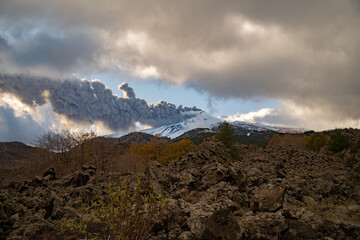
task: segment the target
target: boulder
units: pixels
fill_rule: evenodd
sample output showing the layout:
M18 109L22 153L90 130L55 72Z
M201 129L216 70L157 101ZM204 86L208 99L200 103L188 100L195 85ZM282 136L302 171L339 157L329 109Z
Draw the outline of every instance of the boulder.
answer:
M44 172L42 177L47 181L51 181L56 180L56 173L54 168L53 167L46 169Z
M270 183L268 184L263 184L254 190L253 193L252 199L251 206L253 210L258 211L274 212L276 211L282 207L285 191L286 188L284 184L278 183Z
M80 172L78 172L72 176L71 177L68 181L65 182L65 186L71 186L78 187L86 185L87 183L90 179L90 175L86 173Z
M242 239L267 239L271 240L272 239L276 240L279 239L283 232L287 230L288 224L286 220L281 211L275 213L267 212L259 212L258 214L245 216L239 220L239 224L241 227L242 232L241 233Z
M240 227L236 219L232 213L230 209L222 209L215 212L209 217L205 223L201 238L205 240L214 240L218 239L220 240L224 239L225 240L233 240L240 239L241 235Z

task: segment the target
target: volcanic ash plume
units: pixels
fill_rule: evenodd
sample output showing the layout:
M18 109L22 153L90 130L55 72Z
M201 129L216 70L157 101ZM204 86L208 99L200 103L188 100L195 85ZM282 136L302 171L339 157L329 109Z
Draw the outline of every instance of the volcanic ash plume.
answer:
M120 85L119 86L118 88L123 91L124 97L124 98L128 99L129 98L136 98L135 95L135 94L134 90L130 87L129 88L128 83L124 83Z
M113 131L126 130L134 126L136 122L156 127L168 124L176 123L185 119L191 117L190 111L200 111L197 108L177 107L173 104L162 101L155 105L148 105L146 101L142 99L136 98L134 90L125 83L121 84L118 88L124 92L124 99L112 94L112 91L108 88L99 80L89 81L85 80L73 79L58 80L42 77L0 74L0 95L6 93L13 95L19 99L22 103L34 108L49 103L51 104L53 111L67 118L77 122L86 122L90 123L101 122Z

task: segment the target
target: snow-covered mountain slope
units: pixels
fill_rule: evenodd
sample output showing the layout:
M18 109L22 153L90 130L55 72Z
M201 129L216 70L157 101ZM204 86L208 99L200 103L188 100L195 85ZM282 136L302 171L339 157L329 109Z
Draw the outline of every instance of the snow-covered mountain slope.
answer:
M241 121L235 121L231 123L232 127L246 129L250 131L273 131L283 133L302 133L308 130L301 128L291 128L283 127L271 126L258 123L252 123Z
M186 132L193 129L200 128L207 128L211 129L217 126L223 122L223 120L212 116L204 111L193 111L185 113L191 115L191 117L181 122L175 124L167 125L155 128L149 129L140 130L139 132L144 132L153 135L159 135L164 137L173 138L180 136ZM249 136L252 131L272 131L284 133L300 133L306 131L305 129L295 128L289 128L269 126L262 124L236 121L231 123L235 129L242 129L248 131ZM118 138L127 134L131 132L121 132L108 135L106 136L109 137Z
M191 117L181 122L175 124L167 125L156 128L140 130L139 132L142 132L154 135L158 135L170 138L175 138L181 135L190 130L197 128L212 128L216 126L222 122L222 120L218 118L214 117L207 113L203 111L192 111L190 112L186 112L186 115L190 115ZM121 132L108 135L106 136L117 138L125 135L130 132Z

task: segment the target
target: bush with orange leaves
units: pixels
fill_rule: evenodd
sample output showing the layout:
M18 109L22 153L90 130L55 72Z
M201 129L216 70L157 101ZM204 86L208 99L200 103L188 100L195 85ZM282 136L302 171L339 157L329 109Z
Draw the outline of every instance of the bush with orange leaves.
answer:
M165 141L159 137L156 136L151 139L149 143L145 144L132 143L130 147L131 152L133 156L134 156L144 163L152 161L157 161L162 164L166 164L169 160L178 160L180 156L181 156L191 151L196 146L190 139L185 139L175 143L169 143Z
M310 150L317 152L318 152L322 149L321 148L325 146L327 142L327 138L325 134L323 133L314 133L309 136L304 136L305 147Z

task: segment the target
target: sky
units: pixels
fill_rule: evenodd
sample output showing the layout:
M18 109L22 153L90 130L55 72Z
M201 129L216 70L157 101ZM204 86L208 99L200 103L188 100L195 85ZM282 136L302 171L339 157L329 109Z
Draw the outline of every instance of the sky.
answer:
M213 115L229 121L239 120L288 127L297 127L319 130L347 127L360 128L360 2L356 0L307 0L299 1L277 0L226 0L169 1L163 0L142 1L124 0L104 0L100 1L78 0L47 1L43 0L0 0L0 141L18 141L29 142L46 129L94 129L101 134L174 123L190 116L192 111L201 109Z

